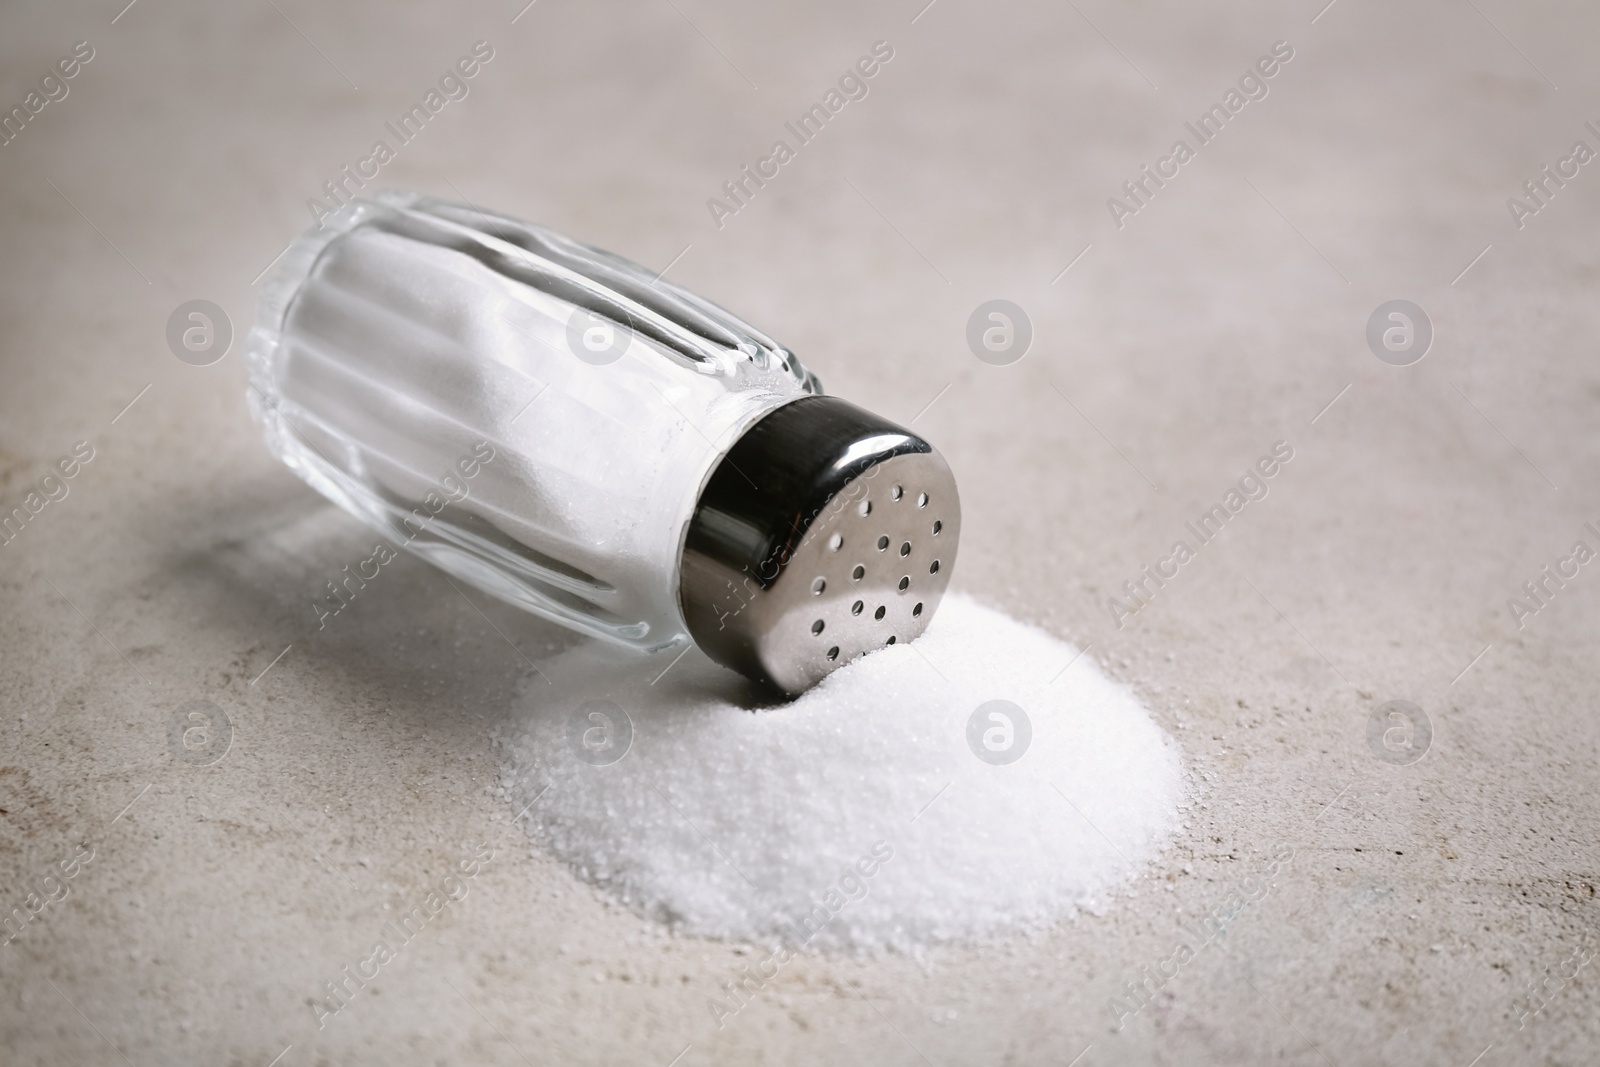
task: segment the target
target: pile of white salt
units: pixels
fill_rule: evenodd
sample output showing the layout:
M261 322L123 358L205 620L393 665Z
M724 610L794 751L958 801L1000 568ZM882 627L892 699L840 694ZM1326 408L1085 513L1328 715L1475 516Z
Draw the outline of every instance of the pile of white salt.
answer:
M1182 789L1178 752L1126 686L1111 680L1071 646L960 595L949 595L922 638L877 652L837 671L793 703L750 711L745 683L692 650L659 679L667 658L643 659L590 641L553 659L525 684L511 729L499 737L507 795L534 839L616 900L683 933L761 943L789 941L859 950L990 939L1107 906L1110 895L1136 878L1177 829ZM1006 701L1024 711L1027 728L1003 704L968 730L975 711L992 701Z

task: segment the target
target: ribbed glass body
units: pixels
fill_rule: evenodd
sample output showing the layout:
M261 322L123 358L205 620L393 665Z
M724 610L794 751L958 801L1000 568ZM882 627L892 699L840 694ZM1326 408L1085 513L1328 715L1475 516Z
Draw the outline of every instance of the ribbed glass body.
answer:
M317 490L458 579L508 602L584 632L653 652L688 639L676 589L684 530L709 471L745 429L775 407L822 389L789 352L739 319L628 261L523 222L430 198L395 193L353 203L293 244L264 293L249 345L251 407L273 452Z

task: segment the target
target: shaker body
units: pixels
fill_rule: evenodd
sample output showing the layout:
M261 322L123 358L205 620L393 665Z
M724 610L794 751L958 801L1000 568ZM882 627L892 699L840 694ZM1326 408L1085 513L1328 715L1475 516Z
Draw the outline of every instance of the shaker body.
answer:
M689 640L677 593L685 527L711 470L748 426L775 408L822 389L790 353L739 319L630 262L512 218L410 194L382 194L350 204L293 244L265 293L249 345L252 409L274 454L320 492L464 583L572 628L651 652Z

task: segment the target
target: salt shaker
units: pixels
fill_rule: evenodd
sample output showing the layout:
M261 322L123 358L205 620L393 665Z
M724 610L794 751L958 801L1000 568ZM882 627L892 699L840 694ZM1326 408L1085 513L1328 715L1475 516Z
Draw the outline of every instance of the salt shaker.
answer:
M463 583L567 627L649 653L675 653L691 640L718 663L795 696L856 656L921 634L947 587L961 526L953 474L937 450L913 432L833 396L789 351L730 313L621 258L520 220L410 193L384 193L350 203L294 242L265 290L248 344L251 407L272 452L316 490Z

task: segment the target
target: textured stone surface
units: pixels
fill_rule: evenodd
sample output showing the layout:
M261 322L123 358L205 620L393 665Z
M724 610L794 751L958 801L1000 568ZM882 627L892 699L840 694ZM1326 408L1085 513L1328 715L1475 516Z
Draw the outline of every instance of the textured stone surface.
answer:
M229 7L144 0L130 8L24 4L0 11L0 106L13 107L81 39L96 55L0 154L0 501L9 511L80 440L95 456L0 554L0 909L19 907L84 842L94 855L0 954L0 1044L14 1063L272 1062L494 1063L1058 1063L1178 1063L1578 1063L1600 1051L1600 980L1586 967L1519 1031L1513 997L1597 936L1596 569L1587 566L1519 629L1506 602L1597 523L1596 174L1585 166L1518 230L1505 201L1600 123L1592 48L1600 17L1582 4L1242 5L877 5L773 10L695 0L608 5L479 3L448 7L288 3ZM309 603L373 538L269 460L246 413L237 335L249 325L256 277L310 217L305 202L482 38L495 58L383 171L384 182L498 207L636 258L737 311L795 348L834 391L923 430L951 459L968 516L955 586L1078 644L1137 689L1182 746L1197 798L1188 830L1132 894L1037 938L905 959L804 958L719 1031L705 1004L756 950L671 936L610 905L529 844L498 788L490 741L525 673L575 639L481 599L472 606L423 563L401 560L322 632ZM880 38L896 49L869 89L718 230L705 203ZM1281 39L1296 53L1255 100L1119 230L1105 204ZM1122 629L1106 605L1280 439L1295 458ZM1118 1033L1106 1005L1283 845L1295 850L1264 899L1248 906ZM495 855L345 1009L319 1029L311 1001L482 842ZM179 363L163 337L169 313L194 297L225 307L237 331L234 352L210 368ZM1372 309L1395 297L1420 303L1437 329L1431 353L1404 369L1374 359L1362 334ZM971 309L999 296L1025 307L1036 333L1027 358L1004 368L978 362L963 339ZM1394 698L1427 710L1433 747L1411 767L1380 761L1367 744L1368 715ZM225 709L232 747L210 766L173 758L168 720L197 698Z

